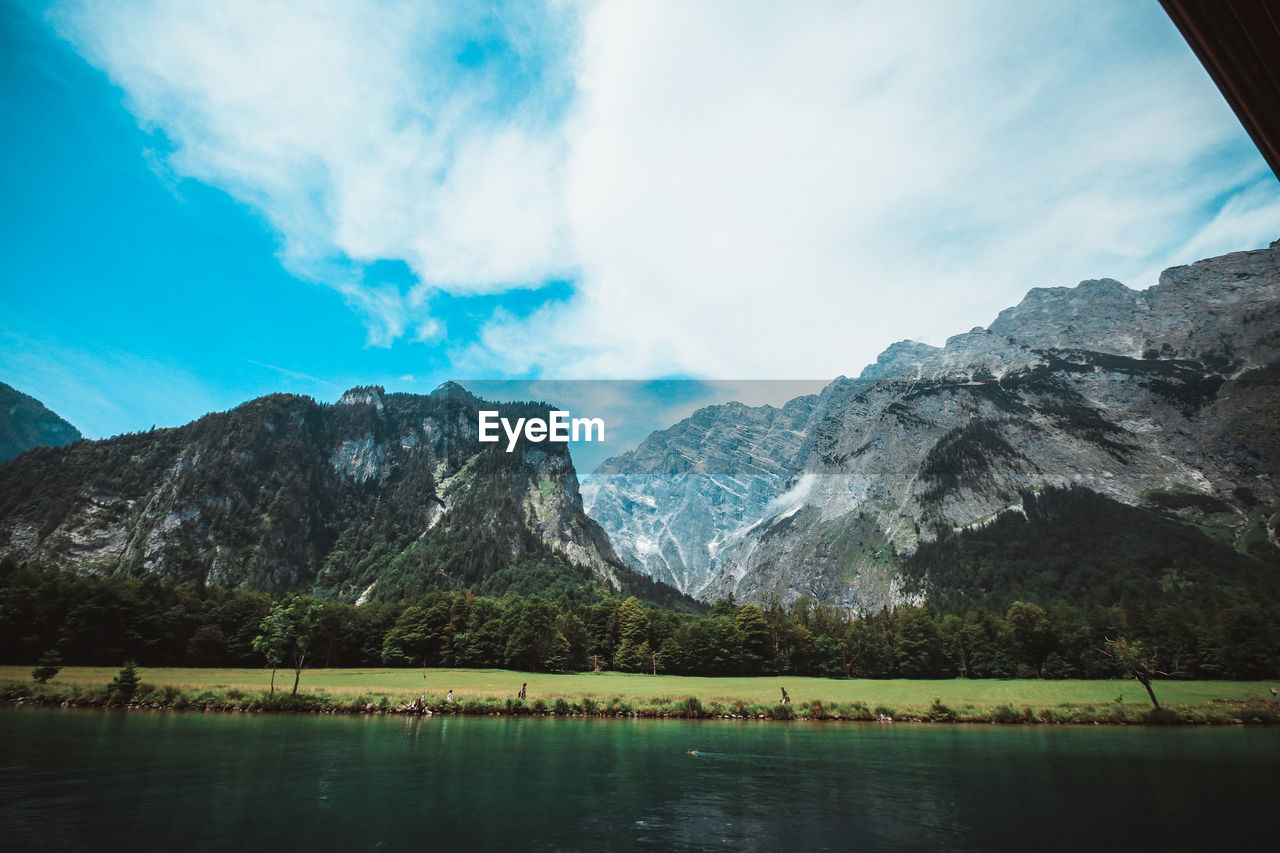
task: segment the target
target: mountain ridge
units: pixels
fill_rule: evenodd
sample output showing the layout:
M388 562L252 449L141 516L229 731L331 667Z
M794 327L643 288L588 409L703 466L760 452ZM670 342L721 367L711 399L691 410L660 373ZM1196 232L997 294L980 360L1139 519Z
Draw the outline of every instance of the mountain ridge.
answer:
M58 414L49 409L39 400L0 381L0 463L6 462L31 448L42 446L60 446L83 439L82 433Z
M1144 507L1149 492L1162 490L1206 496L1230 509L1181 521L1256 539L1257 552L1272 560L1276 546L1274 509L1280 503L1275 474L1280 453L1273 414L1280 413L1273 366L1280 358L1280 240L1266 249L1235 253L1164 271L1157 286L1138 292L1109 279L1088 280L1073 288L1037 288L987 326L954 335L940 348L905 340L889 347L855 379L835 379L817 396L790 464L741 486L756 499L737 502L706 473L705 452L689 444L679 448L686 460L666 459L666 469L687 468L682 484L663 470L631 468L623 475L609 459L590 479L585 504L636 568L668 579L701 598L793 602L802 595L863 612L929 595L929 581L903 573L918 548L1022 509L1027 498L1052 489L1085 489L1118 506ZM706 542L722 543L709 558L688 566L684 558ZM617 507L646 506L629 524ZM752 419L738 411L738 420L748 432ZM634 542L659 543L640 553ZM737 437L740 446L763 434ZM659 433L680 434L680 423ZM730 446L711 449L712 460Z
M182 426L53 448L38 448L0 467L0 556L99 574L120 574L278 591L303 589L346 601L413 596L434 588L481 588L498 595L513 587L527 591L535 576L574 594L592 588L678 601L644 576L635 576L617 557L601 528L583 513L576 474L566 446L520 442L512 454L478 442L476 408L483 403L460 387L445 385L432 395L388 394L379 386L354 387L332 405L288 394L267 395ZM504 411L546 415L543 403L502 403Z

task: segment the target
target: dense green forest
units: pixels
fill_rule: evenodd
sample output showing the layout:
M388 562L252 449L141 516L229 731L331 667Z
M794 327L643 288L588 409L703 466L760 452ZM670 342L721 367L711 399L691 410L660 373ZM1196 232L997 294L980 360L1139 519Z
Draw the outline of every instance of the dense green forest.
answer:
M680 612L597 590L559 588L559 599L511 594L496 598L473 590L435 591L412 599L356 605L312 598L319 614L307 637L309 667L423 666L500 667L568 672L593 668L700 675L796 674L834 677L1110 678L1123 675L1104 650L1110 638L1142 643L1159 672L1181 678L1260 679L1280 676L1280 604L1273 598L1221 590L1198 596L1168 594L1158 601L1114 607L1084 607L1016 601L1001 607L901 607L860 617L801 598L792 609L719 602L707 612ZM34 664L42 653L55 649L67 664L117 665L130 657L145 666L262 666L253 644L277 599L264 592L164 582L156 578L100 577L37 569L7 560L0 564L0 662Z
M1219 592L1246 597L1253 593L1280 600L1280 551L1266 533L1280 518L1271 507L1258 505L1247 488L1237 489L1237 497L1250 508L1249 528L1238 534L1241 517L1226 504L1210 496L1196 493L1150 491L1142 507L1132 507L1083 488L1050 489L1037 493L1028 490L1019 496L1020 512L1008 512L973 530L939 530L937 540L923 543L903 564L903 578L910 593L927 593L929 600L947 609L986 606L1006 606L1014 600L1082 604L1094 602L1157 602L1173 597L1198 599Z

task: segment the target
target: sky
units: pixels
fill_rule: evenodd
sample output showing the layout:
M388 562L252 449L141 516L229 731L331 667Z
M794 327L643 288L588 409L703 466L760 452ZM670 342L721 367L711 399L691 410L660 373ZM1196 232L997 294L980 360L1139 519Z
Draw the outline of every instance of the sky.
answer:
M263 394L289 391L329 402L356 384L425 394L447 379L622 380L824 380L857 373L894 340L933 343L991 321L1030 289L1108 276L1145 289L1169 266L1267 244L1280 235L1280 185L1158 3L1152 2L645 2L451 3L401 2L0 2L0 380L38 398L93 438L183 423ZM652 416L674 417L695 404L682 396ZM631 385L664 404L661 381Z

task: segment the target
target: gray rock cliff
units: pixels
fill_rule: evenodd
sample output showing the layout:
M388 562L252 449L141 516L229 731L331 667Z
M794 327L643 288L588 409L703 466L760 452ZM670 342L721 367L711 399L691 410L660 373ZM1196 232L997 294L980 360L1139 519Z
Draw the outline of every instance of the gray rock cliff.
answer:
M1025 497L1059 489L1081 489L1126 506L1149 507L1160 494L1199 495L1220 509L1212 518L1189 519L1237 540L1261 534L1276 544L1275 525L1266 520L1280 505L1277 370L1280 360L1280 244L1169 269L1149 291L1134 291L1113 280L1086 281L1073 288L1036 289L988 326L951 337L942 348L906 341L892 345L856 379L838 379L817 395L779 409L714 406L645 440L635 452L605 462L585 501L630 565L709 601L732 594L740 601L791 603L801 595L864 612L925 594L904 587L901 568L921 545L1022 512Z

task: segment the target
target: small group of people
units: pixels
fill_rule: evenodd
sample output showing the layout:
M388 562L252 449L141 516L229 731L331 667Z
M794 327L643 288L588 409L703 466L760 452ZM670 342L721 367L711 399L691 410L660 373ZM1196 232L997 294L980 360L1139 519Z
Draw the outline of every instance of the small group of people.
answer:
M523 684L517 694L519 699L523 700L527 698L527 682ZM453 703L453 698L452 700L453 692L451 688L447 693L445 700L446 703Z

